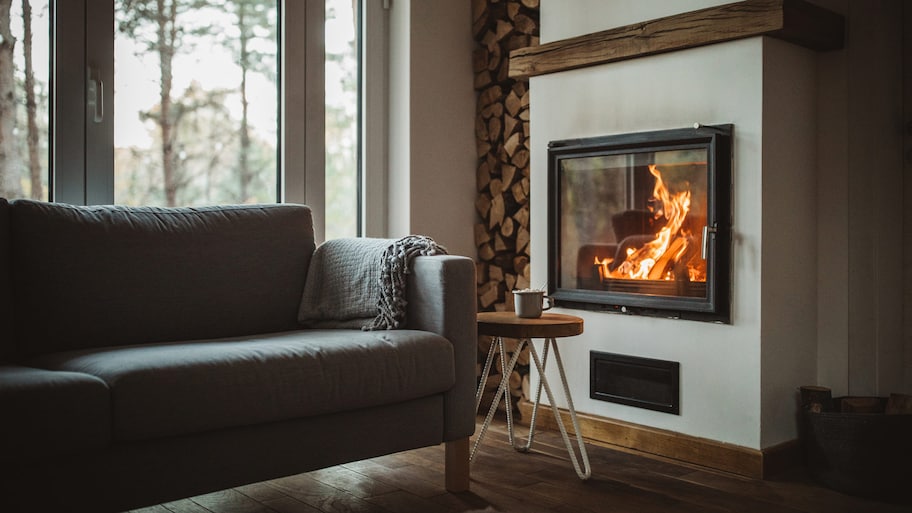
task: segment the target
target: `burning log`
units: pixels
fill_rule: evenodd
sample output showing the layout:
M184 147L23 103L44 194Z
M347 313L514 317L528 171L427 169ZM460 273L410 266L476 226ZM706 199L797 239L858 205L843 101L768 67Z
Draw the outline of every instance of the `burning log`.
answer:
M687 224L690 211L691 193L689 189L673 192L667 187L657 166L653 164L647 166L655 181L650 211L627 211L612 219L615 231L624 234L614 255L596 256L594 261L595 271L604 286L605 280L637 280L690 282L695 281L705 282L706 263L699 255L699 240L693 236L693 222Z
M663 279L667 268L673 265L678 258L687 248L687 240L683 237L677 237L669 243L667 248L654 264L648 275L648 279L653 280L658 280Z

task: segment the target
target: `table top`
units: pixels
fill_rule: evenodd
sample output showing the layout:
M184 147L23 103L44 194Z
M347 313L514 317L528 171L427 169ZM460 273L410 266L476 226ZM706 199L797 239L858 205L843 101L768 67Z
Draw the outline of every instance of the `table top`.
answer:
M516 316L514 312L481 312L477 314L478 333L482 335L498 336L514 338L554 338L578 335L583 332L583 319L577 316L544 312L540 318L521 318Z

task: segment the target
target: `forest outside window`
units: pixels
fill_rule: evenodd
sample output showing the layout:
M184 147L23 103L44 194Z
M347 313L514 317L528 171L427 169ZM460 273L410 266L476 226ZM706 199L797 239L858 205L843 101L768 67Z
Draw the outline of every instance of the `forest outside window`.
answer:
M175 206L232 203L275 202L277 198L278 56L277 31L278 7L275 0L215 0L203 2L192 0L116 0L114 14L114 202L118 204Z
M48 200L49 140L48 136L49 74L49 11L48 0L0 0L0 197Z
M359 235L360 188L359 13L359 0L327 0L316 10L312 0L285 7L282 0L77 0L49 5L48 0L0 0L0 195L10 198L22 197L78 203L173 206L290 201L304 202L318 195L314 214L325 218L327 237ZM307 76L281 77L283 44L312 44L297 33L317 22L325 25L312 32L324 34L325 68ZM326 150L324 158L307 162L284 162L283 146L301 145L302 134L281 133L289 116L324 125L325 141L308 141L308 150ZM324 91L325 112L303 115L299 104L282 114L284 96L290 88ZM315 173L320 166L325 176L313 181L320 192L285 194L280 173ZM52 18L56 17L57 69L50 62ZM279 34L283 26L299 28L294 34ZM54 119L56 137L49 135L50 119ZM56 114L49 110L56 88ZM71 26L83 19L87 20L84 28ZM322 83L301 83L313 76ZM114 70L106 70L106 60L112 61ZM82 49L73 42L86 40Z

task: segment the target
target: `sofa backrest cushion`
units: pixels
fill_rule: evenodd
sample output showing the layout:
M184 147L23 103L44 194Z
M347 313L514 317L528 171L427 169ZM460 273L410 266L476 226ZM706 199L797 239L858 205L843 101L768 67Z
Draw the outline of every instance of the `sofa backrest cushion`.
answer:
M13 355L15 346L12 332L13 326L12 321L14 317L11 286L10 281L11 277L9 249L10 244L9 223L9 205L6 199L0 197L0 362L5 361Z
M16 314L17 352L24 356L74 349L235 336L294 329L305 277L314 246L311 210L304 205L258 205L182 208L98 206L84 207L18 200L11 203L10 219L12 280Z

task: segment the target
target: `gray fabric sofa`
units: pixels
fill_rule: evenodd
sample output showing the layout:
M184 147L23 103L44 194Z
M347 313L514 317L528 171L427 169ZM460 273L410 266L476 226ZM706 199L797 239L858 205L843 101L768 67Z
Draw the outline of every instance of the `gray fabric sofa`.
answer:
M474 265L469 258L454 256L417 256L408 283L407 329L383 331L302 328L296 319L314 242L310 209L300 205L233 206L177 209L73 206L0 198L0 507L0 511L118 511L409 449L446 443L447 488L457 492L468 488L468 438L474 430L475 338Z

